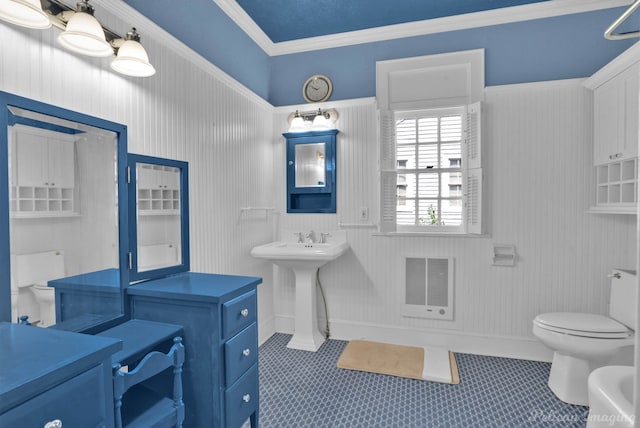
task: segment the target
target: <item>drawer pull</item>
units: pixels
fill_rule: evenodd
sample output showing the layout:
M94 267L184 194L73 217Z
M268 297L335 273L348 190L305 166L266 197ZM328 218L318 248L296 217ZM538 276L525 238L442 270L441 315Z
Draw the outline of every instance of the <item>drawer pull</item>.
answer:
M245 308L240 311L242 312L240 312L243 317L247 317L249 314L249 310L246 308Z
M43 428L62 428L63 426L62 421L58 419L56 419L46 423Z
M245 394L244 396L243 394L242 400L246 403L248 403L250 400L250 394Z
M242 354L246 357L248 357L250 354L250 350L251 349L247 348L243 350Z

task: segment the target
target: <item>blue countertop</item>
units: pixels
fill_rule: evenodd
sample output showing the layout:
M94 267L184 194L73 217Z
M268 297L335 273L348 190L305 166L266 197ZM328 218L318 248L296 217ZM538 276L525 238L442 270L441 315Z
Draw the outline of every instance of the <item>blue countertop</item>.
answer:
M0 322L0 413L33 395L35 391L42 391L44 385L52 385L93 366L106 358L110 358L112 354L122 349L122 342L116 339L23 325L4 322Z
M188 300L216 302L221 302L243 294L253 289L262 282L262 278L258 277L187 272L159 279L150 280L132 285L127 289L127 294L132 295L169 298L173 297Z
M120 292L120 274L119 269L111 268L98 271L86 273L54 280L48 281L48 286L58 289L64 289L90 291L113 292Z

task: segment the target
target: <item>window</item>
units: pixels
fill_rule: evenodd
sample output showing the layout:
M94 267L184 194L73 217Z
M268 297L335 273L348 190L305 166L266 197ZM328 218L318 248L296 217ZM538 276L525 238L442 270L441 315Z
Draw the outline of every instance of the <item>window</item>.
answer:
M465 234L480 233L481 172L480 165L480 121L480 105L478 103L468 107L463 106L440 109L429 109L410 111L381 112L382 232L443 233Z
M376 98L379 110L381 233L421 233L481 234L481 203L482 179L480 142L481 132L480 102L484 91L484 50L471 50L376 62Z
M461 165L462 151L462 129L463 109L450 109L446 111L425 111L396 113L395 125L396 129L397 199L396 220L398 225L415 226L430 225L453 226L459 227L462 223L461 185L462 171Z

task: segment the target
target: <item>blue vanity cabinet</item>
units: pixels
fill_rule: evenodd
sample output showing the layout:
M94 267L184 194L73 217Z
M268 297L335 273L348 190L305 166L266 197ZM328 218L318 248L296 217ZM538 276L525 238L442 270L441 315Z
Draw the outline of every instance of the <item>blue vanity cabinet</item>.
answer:
M49 421L60 420L64 428L83 427L114 427L114 422L111 356L122 348L121 340L2 322L0 328L0 427L44 427Z
M69 326L69 321L79 317L86 318L90 316L101 317L111 316L115 317L121 313L120 270L112 268L48 281L48 286L55 288L56 323L66 322Z
M239 428L250 417L252 428L257 427L259 406L258 375L257 288L263 279L256 277L185 272L132 285L126 290L130 300L132 318L182 325L186 358L183 370L183 390L186 416L184 426L188 428L213 427Z

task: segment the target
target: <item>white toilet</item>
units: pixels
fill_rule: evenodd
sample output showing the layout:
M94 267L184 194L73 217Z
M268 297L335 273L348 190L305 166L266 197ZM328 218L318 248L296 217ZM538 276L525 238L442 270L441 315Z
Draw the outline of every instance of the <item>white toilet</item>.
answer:
M12 294L14 289L17 291L17 306L16 315L28 315L30 321L41 327L48 327L55 324L55 290L47 285L47 281L61 278L65 276L64 252L60 250L53 250L44 252L12 255ZM14 322L18 316L14 316Z
M35 283L29 288L34 295L39 308L40 322L38 325L44 327L48 327L56 323L55 308L55 292L54 288L50 287L45 283Z
M609 364L613 361L618 364L627 365L633 364L634 331L630 327L635 326L636 308L636 279L635 272L617 269L612 271L609 312L609 316L581 313L561 312L540 314L533 320L533 333L541 342L554 351L552 366L548 382L549 387L560 400L572 404L588 406L588 376L595 369Z

